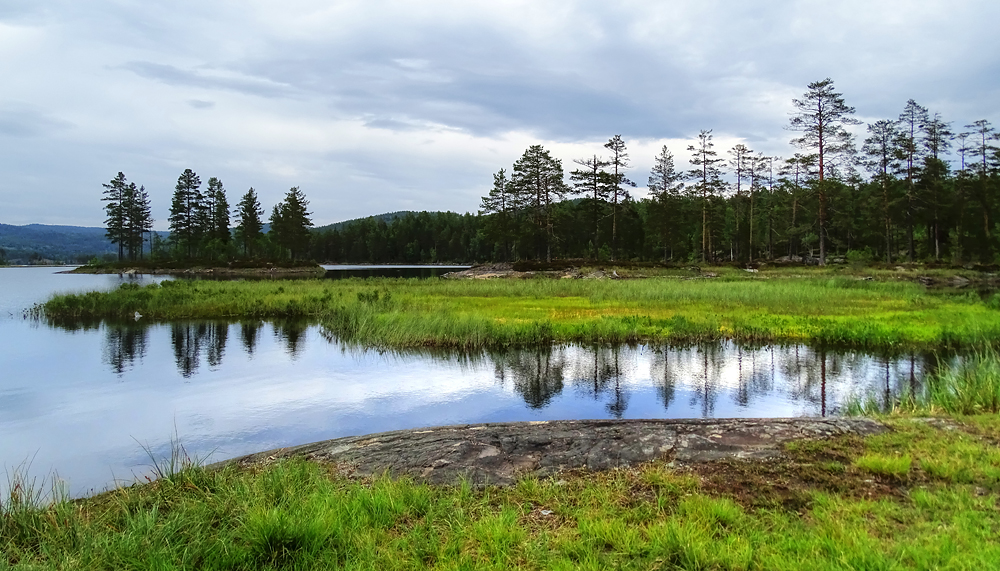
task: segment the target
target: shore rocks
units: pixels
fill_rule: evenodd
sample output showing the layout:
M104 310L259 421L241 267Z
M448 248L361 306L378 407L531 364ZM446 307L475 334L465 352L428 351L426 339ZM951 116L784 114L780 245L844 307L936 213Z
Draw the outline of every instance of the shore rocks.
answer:
M668 460L678 465L733 459L761 459L780 455L783 444L791 440L821 438L845 434L878 434L888 429L873 420L859 418L845 419L798 418L794 419L663 420L600 420L505 423L447 426L341 438L250 455L218 464L252 465L297 456L335 465L342 473L357 477L369 477L387 472L394 477L407 476L434 484L455 483L464 477L476 485L510 485L521 475L545 476L572 469L603 470L657 460Z

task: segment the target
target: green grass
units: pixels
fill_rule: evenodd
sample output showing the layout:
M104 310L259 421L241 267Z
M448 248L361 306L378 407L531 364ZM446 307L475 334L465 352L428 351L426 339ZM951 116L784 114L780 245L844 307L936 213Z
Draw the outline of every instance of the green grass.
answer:
M873 395L857 396L847 404L848 413L856 415L876 415L892 412L910 415L918 414L929 415L938 415L942 414L964 416L982 414L1000 414L1000 353L994 348L988 347L951 363L946 363L927 377L913 393L908 390L900 395L895 402L889 403L890 409L885 411L886 403L880 403Z
M99 319L130 319L136 311L148 320L274 318L305 318L320 321L329 333L349 342L382 347L443 346L470 349L556 342L696 341L729 338L743 341L823 343L868 348L934 348L1000 341L1000 310L977 297L932 295L917 283L891 281L860 281L852 277L789 277L765 278L732 270L716 279L687 280L667 277L641 280L581 280L559 279L502 280L319 280L243 282L177 281L143 287L127 284L115 291L59 296L44 304L44 314L57 323Z
M574 473L551 479L523 478L514 487L474 489L466 485L434 486L383 477L368 481L349 481L328 467L303 460L289 460L248 469L226 468L215 472L189 465L152 483L120 489L91 498L18 509L5 504L0 519L0 568L53 569L614 569L992 569L1000 559L1000 510L1000 454L986 432L1000 432L1000 416L983 415L953 420L954 430L908 419L891 420L892 432L867 438L847 437L790 444L785 458L776 462L727 462L678 471L660 463L602 473Z

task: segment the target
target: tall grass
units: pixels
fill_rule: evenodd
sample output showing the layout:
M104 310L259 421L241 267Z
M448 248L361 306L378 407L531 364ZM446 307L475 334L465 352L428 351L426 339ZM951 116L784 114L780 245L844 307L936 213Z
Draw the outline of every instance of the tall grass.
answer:
M54 322L68 325L83 319L132 319L137 312L145 320L191 319L302 318L322 322L328 333L358 344L391 347L443 346L469 349L556 342L696 341L724 338L764 342L814 342L872 348L960 346L1000 340L1000 311L977 300L929 295L918 285L905 282L866 282L844 277L765 280L742 279L720 280L647 279L643 280L559 280L553 279L466 281L434 279L314 280L272 282L167 282L147 286L125 285L115 291L53 297L44 306L44 314Z
M467 485L434 486L383 477L364 482L346 480L326 466L295 459L249 469L185 467L175 478L121 489L75 502L64 501L26 511L13 527L10 514L0 514L0 564L33 569L576 569L862 569L993 568L1000 555L994 532L998 525L995 448L964 435L915 424L900 424L897 431L864 440L807 443L797 454L799 464L783 464L774 482L754 471L774 468L773 464L719 465L725 473L719 481L674 471L660 463L603 473L567 474L551 479L523 478L513 487L474 489ZM962 466L962 471L941 471L910 493L886 494L886 486L909 482L918 461L927 466ZM869 490L886 495L879 500L859 491ZM786 497L798 498L788 509L780 502ZM821 461L831 454L845 463ZM733 487L718 489L730 476Z
M971 356L945 363L924 379L923 383L914 390L907 389L895 401L884 403L870 395L855 396L846 407L849 414L858 415L884 414L888 412L911 414L944 414L962 416L1000 413L1000 354L995 348L987 347L974 352Z

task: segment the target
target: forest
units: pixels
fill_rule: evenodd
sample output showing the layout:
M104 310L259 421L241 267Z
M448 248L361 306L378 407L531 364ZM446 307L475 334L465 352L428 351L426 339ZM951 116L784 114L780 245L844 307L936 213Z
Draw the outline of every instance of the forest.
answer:
M790 157L767 156L740 143L722 153L716 149L710 129L701 131L688 147L690 169L681 171L671 151L664 145L648 176L649 197L636 200L631 195L630 162L625 141L617 134L604 145L603 154L577 159L567 181L562 163L540 145L531 146L509 169L499 169L477 215L446 213L411 213L390 223L372 219L314 234L310 252L315 259L355 262L474 262L564 258L584 258L597 261L746 262L773 260L824 264L828 261L885 262L995 263L998 255L1000 162L997 133L987 120L978 120L959 128L910 99L897 117L867 124L865 138L858 142L847 127L861 124L830 79L811 83L802 98L793 100L794 112L786 128L795 134Z
M292 258L337 263L474 263L524 260L581 259L607 261L746 263L775 260L823 265L830 261L902 263L995 264L1000 253L1000 149L997 132L988 120L976 120L960 128L913 100L906 101L897 117L868 123L861 141L850 130L862 123L829 78L810 84L801 98L793 99L793 112L785 128L793 135L789 157L769 156L740 143L727 150L716 149L712 130L702 130L687 148L687 171L664 145L647 177L648 196L637 199L629 190L637 186L625 140L617 134L591 156L574 159L571 172L542 145L531 145L512 166L497 171L476 215L447 212L409 212L366 218L313 230L304 194L296 186L272 212L266 234L261 208L252 187L233 211L238 223L230 229L230 212L222 183L213 177L203 193L197 175L188 170L179 177L171 208L169 240L150 239L153 258L213 260ZM148 210L148 197L120 174L106 188L108 237L119 246L119 259L142 256L142 235L152 224L140 215L130 218L130 195Z

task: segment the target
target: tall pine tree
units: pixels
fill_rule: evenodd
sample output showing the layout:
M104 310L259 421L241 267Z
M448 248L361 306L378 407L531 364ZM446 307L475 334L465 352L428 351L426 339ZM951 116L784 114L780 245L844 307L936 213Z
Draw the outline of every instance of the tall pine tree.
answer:
M664 262L672 258L673 242L675 235L674 227L679 223L681 193L684 185L681 181L683 174L676 172L673 155L665 144L656 156L648 180L648 189L653 198L653 208L652 217L661 237L661 244L663 248L663 258Z
M312 226L311 213L307 211L309 203L299 187L292 187L286 194L284 200L273 208L271 219L271 231L277 244L288 251L293 261L308 250L311 234L309 230Z
M531 145L514 164L511 179L511 186L521 202L529 212L536 228L536 256L541 258L543 254L547 261L551 261L552 245L554 241L554 227L553 222L554 204L565 196L568 190L565 184L561 161L552 157L541 145Z
M196 254L199 243L204 234L206 219L206 207L204 201L204 196L200 189L201 181L197 174L190 169L185 169L178 179L172 199L168 221L171 234L171 240L179 251L184 253L187 258L193 258Z
M725 160L717 157L712 140L712 130L701 130L696 144L688 146L687 150L692 153L689 163L694 167L688 174L688 179L694 182L691 190L695 195L700 197L700 202L702 213L701 249L701 258L703 263L713 259L709 220L709 204L710 198L720 193L723 187L721 164Z
M860 124L858 120L852 117L855 111L853 107L847 106L841 94L834 91L833 82L830 78L808 84L808 90L801 99L793 99L794 112L790 120L789 129L801 132L803 136L792 139L791 143L797 147L814 151L818 162L818 172L817 191L819 202L818 208L820 264L825 266L828 218L828 191L825 182L832 160L839 155L850 153L853 148L852 137L844 126Z
M253 187L250 187L246 194L244 194L237 206L236 215L237 219L236 236L237 243L242 246L244 255L252 257L256 254L257 246L262 235L263 222L261 218L265 212L260 203Z
M128 190L128 181L123 173L119 172L108 184L102 184L104 189L102 200L106 203L104 208L107 216L105 221L106 229L106 235L110 242L118 245L118 260L122 261L128 241L126 225L127 217L126 194Z

